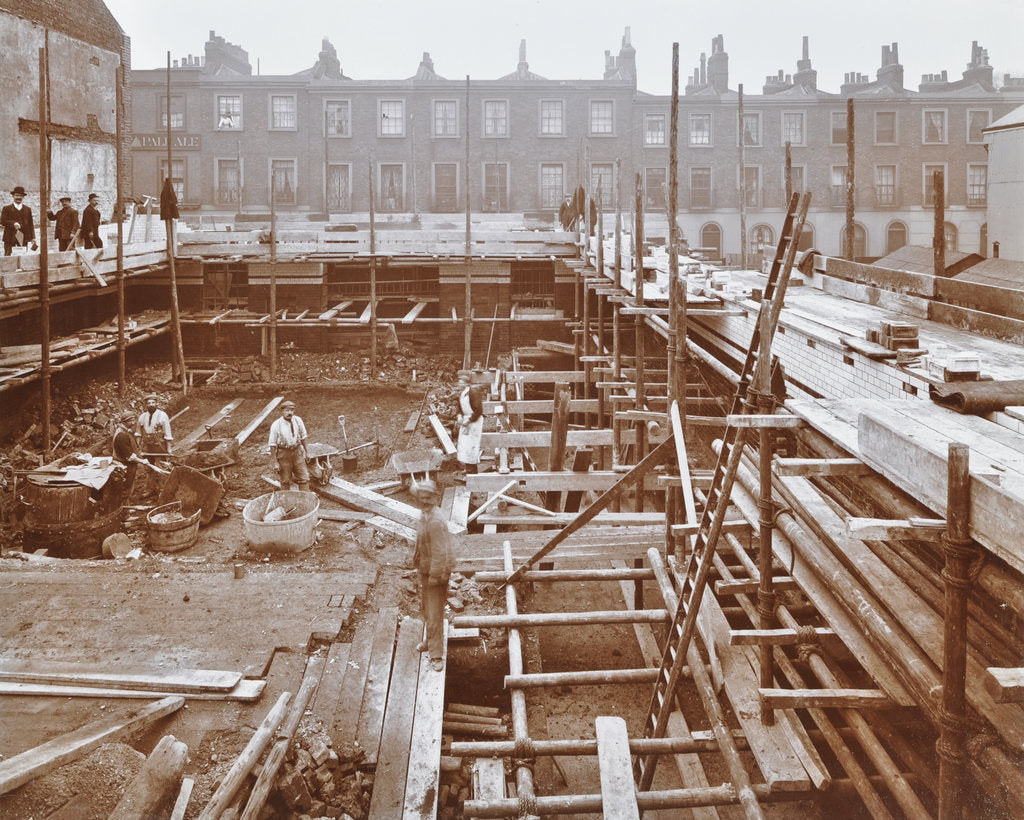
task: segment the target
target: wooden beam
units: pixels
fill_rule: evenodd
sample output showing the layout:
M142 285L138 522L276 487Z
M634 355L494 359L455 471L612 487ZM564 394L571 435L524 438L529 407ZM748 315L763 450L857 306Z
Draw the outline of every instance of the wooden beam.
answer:
M870 474L874 471L859 459L855 458L784 458L777 455L773 458L773 470L778 475L790 476L795 475L811 476L866 475Z
M138 708L112 714L0 762L0 794L4 794L67 763L82 757L105 743L113 742L147 726L159 719L180 709L185 702L182 696L170 696Z
M545 511L545 514L493 513L482 513L478 518L481 524L512 525L522 526L529 525L559 525L564 526L572 523L578 517L578 513ZM601 511L593 519L597 524L621 526L650 526L664 523L664 512L615 512Z
M744 414L730 414L725 419L730 426L746 428L797 428L805 425L804 420L798 416L784 415Z
M442 450L446 456L451 455L456 453L457 449L451 437L436 414L429 414L428 420L442 448Z
M983 681L985 688L996 703L1024 703L1024 668L1005 668L987 667Z
M625 719L615 716L598 716L595 721L597 739L602 811L605 820L639 820L640 816L633 777L628 735Z
M182 439L176 442L172 449L173 453L184 453L210 432L211 428L227 417L242 404L243 398L236 398L208 418L200 425Z
M896 540L905 539L936 540L946 531L946 523L944 519L931 519L915 518L894 520L869 518L847 517L845 521L847 535L864 540Z
M240 448L250 436L277 407L284 400L284 396L277 396L272 399L234 438Z
M678 537L691 537L696 536L699 531L700 523L699 519L692 523L680 524L675 524L670 526L670 530L673 536ZM747 531L751 525L744 519L734 519L723 522L721 531L734 533Z
M423 311L429 303L421 300L416 303L401 320L401 324L411 324Z
M894 704L883 691L868 689L800 689L792 690L786 689L762 688L758 690L760 698L766 707L776 709L839 708L859 709L864 708L891 708Z
M823 638L835 636L835 632L829 628L819 627L813 629L813 636L803 634L794 629L781 628L777 629L767 629L729 630L729 645L738 646L749 645L762 646L767 645L790 646L805 643L820 643Z
M751 580L746 581L736 580L732 581L716 581L714 587L716 596L729 595L756 595L759 588L759 582ZM799 586L794 579L788 576L774 576L773 581L773 590L782 591L798 589Z

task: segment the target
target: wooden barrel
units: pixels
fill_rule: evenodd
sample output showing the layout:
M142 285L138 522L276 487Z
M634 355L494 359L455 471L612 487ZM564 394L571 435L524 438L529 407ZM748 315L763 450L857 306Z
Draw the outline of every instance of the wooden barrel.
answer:
M160 552L176 552L190 547L197 541L201 510L197 509L189 516L182 515L182 501L173 502L153 508L147 515L147 522L151 549Z
M48 481L44 478L30 476L23 485L22 500L27 508L25 519L26 526L36 524L49 526L83 521L92 517L91 488L75 482L59 481Z

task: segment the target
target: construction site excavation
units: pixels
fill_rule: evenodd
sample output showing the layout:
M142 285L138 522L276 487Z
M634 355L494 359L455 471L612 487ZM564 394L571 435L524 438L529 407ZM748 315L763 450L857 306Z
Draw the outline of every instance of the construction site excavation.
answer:
M166 138L127 131L124 56L81 35L116 76L116 137L99 139L117 171L113 219L95 228L100 245L49 237L46 206L62 190L58 141L93 139L62 120L62 89L45 66L61 49L39 42L35 120L22 120L20 149L39 163L37 247L25 238L24 188L16 198L19 236L0 260L0 818L247 818L869 818L1014 818L1024 816L1024 259L1024 238L1004 227L1024 201L990 210L977 254L952 248L941 171L933 175L910 241L874 256L855 244L853 95L848 86L848 199L825 204L784 165L786 185L751 243L743 147L729 154L741 187L735 213L740 253L718 232L687 243L680 226L701 207L680 203L678 45L662 125L668 129L662 202L633 158L612 157L597 173L581 138L576 183L539 207L512 207L481 148L483 175L469 194L470 142L443 207L437 185L416 197L416 153L409 158L411 201L393 166L369 167L366 207L339 199L327 137L337 112L325 95L319 200L296 203L294 178L269 159L267 203L247 201L240 177L209 203L176 188L176 158L203 145L171 132L174 100L217 77L190 56L176 71L133 70L136 111L152 93L166 105ZM1024 105L983 131L991 177L1020 195ZM126 146L167 155L163 195L128 196ZM256 84L245 52L210 32L206 61ZM637 96L629 29L602 82ZM294 82L348 83L326 38L316 67ZM720 35L690 84L711 89L724 53ZM841 251L819 230L836 207L845 209ZM975 45L964 83L991 76L986 53ZM241 130L241 110L218 102L218 130ZM518 72L499 83L549 82L529 71L523 42ZM444 88L426 53L415 82ZM748 122L725 77L729 121ZM28 19L3 11L0 23L19 32Z

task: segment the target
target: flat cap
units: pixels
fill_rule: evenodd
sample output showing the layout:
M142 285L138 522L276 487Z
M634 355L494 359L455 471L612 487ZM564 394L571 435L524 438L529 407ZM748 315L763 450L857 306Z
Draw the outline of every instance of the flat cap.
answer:
M289 407L293 409L295 408L295 403L290 400L286 400L281 403L280 407L283 409Z

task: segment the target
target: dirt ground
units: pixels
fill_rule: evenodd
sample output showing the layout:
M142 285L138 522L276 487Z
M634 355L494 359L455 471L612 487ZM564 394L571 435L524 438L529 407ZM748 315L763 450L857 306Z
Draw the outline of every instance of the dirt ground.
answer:
M261 476L272 474L266 439L274 414L253 433L227 471L222 509L226 514L201 530L198 544L174 556L146 554L136 561L28 561L12 550L22 546L9 531L0 565L7 592L25 570L81 574L81 582L117 592L106 604L98 591L94 607L109 607L104 616L117 629L119 600L131 608L133 623L124 625L125 646L119 648L93 619L53 613L3 628L4 657L100 661L153 659L179 663L231 655L252 666L251 641L240 649L228 617L192 634L188 648L165 649L156 637L166 630L167 610L145 606L153 581L181 584L185 600L199 595L200 579L213 573L230 580L237 564L250 577L284 589L312 576L342 585L348 577L375 577L342 639L383 607L398 607L402 614L417 615L418 602L411 576L411 546L397 537L328 520L321 521L313 547L294 556L267 556L247 548L240 506L272 488ZM243 404L208 433L213 438L232 438L275 395L289 396L306 425L310 441L338 448L373 443L358 451L358 470L343 477L364 485L397 478L388 458L393 453L437 446L425 417L433 411L452 429L458 362L435 356L386 357L380 379L371 381L366 357L287 353L281 357L277 383L248 381L255 369L242 364L224 368L224 377L181 396L165 387L170 371L159 360L133 370L128 399L117 404L141 408L143 394L158 388L172 414L185 409L173 424L178 439L237 397ZM266 636L268 688L258 703L250 705L204 702L189 706L189 716L174 719L173 732L190 746L187 775L197 780L187 817L195 817L280 690L296 691L309 646L271 653L277 644L301 634L308 601L298 592L277 605L288 608L274 634L267 624L252 623L253 631ZM120 743L103 749L99 763L91 757L0 799L0 817L106 817L133 773L167 729L162 728L135 741L134 752ZM530 694L531 731L546 729L550 737L593 737L594 716L625 716L631 734L641 732L649 698L649 686L544 689ZM535 630L530 640L542 671L642 666L631 628L564 628ZM56 705L44 698L8 698L0 724L0 755L8 757L97 718L107 706L90 699L71 699ZM448 700L508 707L501 677L508 671L503 633L487 631L479 647L451 652L448 671ZM616 584L538 584L522 607L546 610L619 609L623 603ZM600 791L596 762L562 758L559 764L539 760L535 772L542 793L583 793ZM107 379L93 379L63 388L64 399L84 407L109 402L117 387ZM503 611L504 599L495 589L483 589L483 600L466 611ZM145 519L137 511L126 529L134 544L146 547ZM454 462L447 461L437 476L442 489L454 485ZM679 787L663 765L656 786ZM411 413L423 414L414 433L402 432ZM106 433L98 433L92 443L98 453L107 446ZM25 406L22 430L31 423L32 406ZM411 503L407 490L401 488L393 497ZM333 458L337 475L341 473L341 458ZM287 633L289 616L298 626ZM342 509L325 499L322 507ZM804 807L799 816L815 816ZM345 415L344 433L337 418Z

